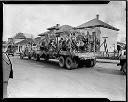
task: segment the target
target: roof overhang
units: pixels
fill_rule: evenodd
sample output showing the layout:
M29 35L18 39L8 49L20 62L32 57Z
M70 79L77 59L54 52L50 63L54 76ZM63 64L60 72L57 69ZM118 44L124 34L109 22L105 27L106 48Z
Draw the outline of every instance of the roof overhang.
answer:
M49 33L42 33L37 36L44 36L48 34Z
M109 27L102 25L97 25L93 26L83 27L75 27L72 29L80 29L91 28L98 27L102 27L114 30L119 31L119 29L113 27Z

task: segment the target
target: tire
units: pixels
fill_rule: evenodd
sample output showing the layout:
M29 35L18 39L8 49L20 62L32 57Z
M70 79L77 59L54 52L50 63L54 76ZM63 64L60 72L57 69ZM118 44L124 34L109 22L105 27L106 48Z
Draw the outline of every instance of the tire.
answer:
M60 56L59 59L59 66L62 68L66 67L65 66L65 60L63 56Z
M34 59L37 61L41 60L40 59L39 55L37 54L35 54Z
M90 60L86 60L86 67L90 67L91 63L91 61Z
M78 66L80 68L81 68L84 66L83 62L82 64L80 60Z
M48 55L45 55L44 58L45 61L48 61L49 59Z
M66 64L66 68L70 70L73 68L73 60L69 57L67 57L65 62Z
M31 59L31 55L29 53L28 58L29 59Z
M89 67L94 67L96 63L96 62L95 58L94 60L88 60L86 66Z
M126 61L122 66L122 70L125 75L127 71L125 70L127 70L126 67L127 69L126 65Z
M73 62L73 67L74 69L78 68L78 63L75 58Z
M94 67L96 63L96 59L92 60L91 59L90 67Z

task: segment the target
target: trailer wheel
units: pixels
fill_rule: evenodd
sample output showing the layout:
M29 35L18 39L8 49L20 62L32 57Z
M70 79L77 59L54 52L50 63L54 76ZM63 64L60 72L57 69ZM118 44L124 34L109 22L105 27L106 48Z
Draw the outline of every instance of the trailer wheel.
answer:
M45 55L44 58L45 61L48 61L49 59L48 55Z
M41 60L40 59L39 55L37 54L35 54L34 59L37 61Z
M28 59L31 59L31 54L29 54L28 57Z
M122 70L124 74L126 74L126 70L127 66L126 68L126 62L121 66L122 68Z
M82 64L80 60L78 66L80 68L81 68L84 66L83 62Z
M94 60L87 60L87 62L86 66L89 67L94 67L96 63L96 62L95 58Z
M70 70L73 68L73 60L69 57L67 57L66 60L66 68Z
M63 56L60 56L59 59L59 65L62 69L65 65L65 60Z
M73 67L74 69L78 68L78 64L79 65L77 61L76 60L75 58L74 60Z
M96 59L92 60L91 59L90 66L90 67L94 67L96 63Z
M89 60L87 60L86 65L86 67L91 67L93 65L93 61Z
M34 53L33 56L34 60L36 60L36 53Z

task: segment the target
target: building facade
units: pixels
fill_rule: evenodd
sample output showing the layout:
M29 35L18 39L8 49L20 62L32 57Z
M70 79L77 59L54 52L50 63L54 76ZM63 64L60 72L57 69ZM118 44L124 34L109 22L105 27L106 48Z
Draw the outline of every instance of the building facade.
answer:
M8 44L6 45L10 45L10 44L14 46L15 48L15 53L21 53L23 51L26 46L29 46L27 47L31 46L34 42L34 41L31 37L30 35L30 38L28 38L25 36L26 34L19 32L21 33L17 33L14 37L10 38L8 38Z
M88 31L89 35L93 35L95 33L95 35L93 36L97 37L95 38L98 39L99 45L98 44L99 48L100 53L101 52L106 52L104 51L110 52L114 52L112 51L117 50L117 37L119 29L116 28L100 20L99 19L99 15L96 15L96 18L93 19L87 22L76 27L76 30L77 28L80 32L85 34L86 36Z

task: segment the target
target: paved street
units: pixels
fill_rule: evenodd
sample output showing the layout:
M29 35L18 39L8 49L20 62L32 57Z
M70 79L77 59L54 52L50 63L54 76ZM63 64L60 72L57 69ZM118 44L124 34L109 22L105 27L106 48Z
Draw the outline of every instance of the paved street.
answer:
M53 61L45 62L42 60L37 62L37 61L25 59L21 60L18 56L13 56L15 57L10 56L11 61L12 61L14 73L14 79L10 79L9 82L8 89L8 93L10 98L25 97L30 97L28 98L34 97L38 98L51 97L76 97L81 98L79 97L86 98L101 98L103 97L108 98L111 100L123 100L123 102L126 98L126 77L123 73L118 70L120 70L120 66L116 66L116 64L112 63L101 63L97 62L96 66L93 68L85 68L85 67L72 70L67 70L59 67L59 66L56 61Z

